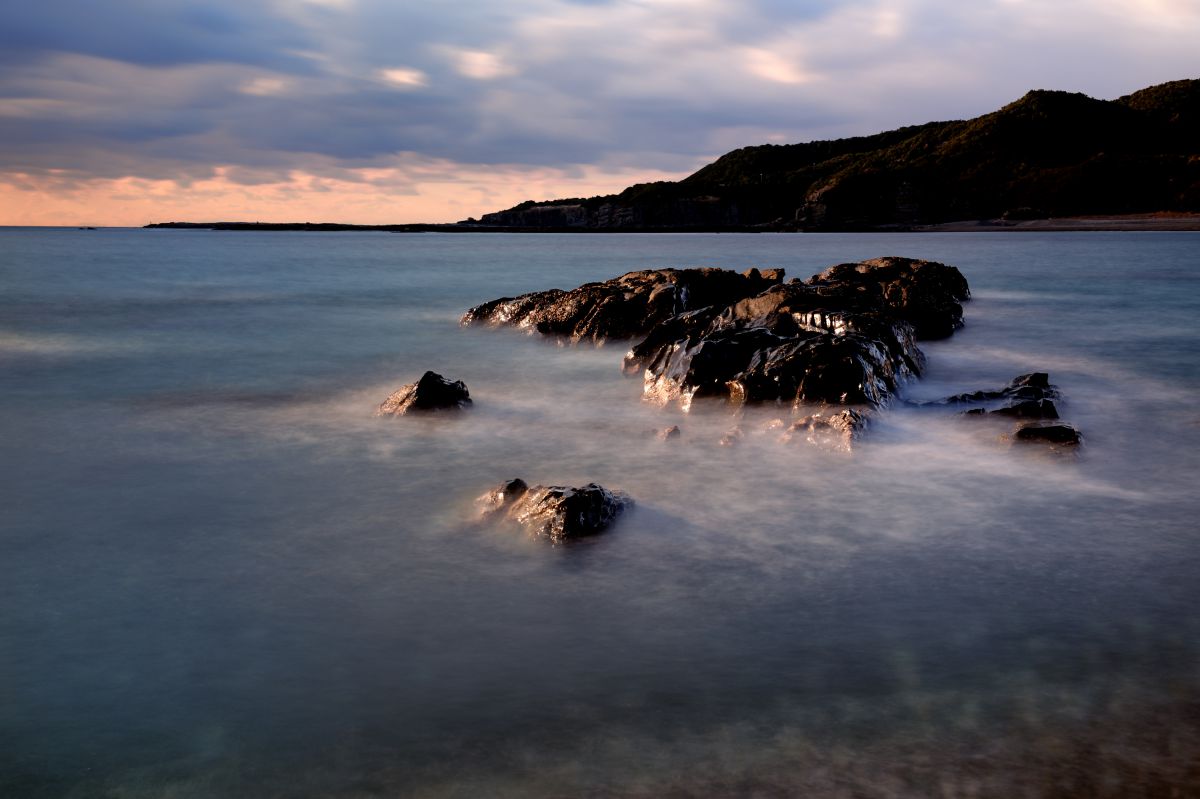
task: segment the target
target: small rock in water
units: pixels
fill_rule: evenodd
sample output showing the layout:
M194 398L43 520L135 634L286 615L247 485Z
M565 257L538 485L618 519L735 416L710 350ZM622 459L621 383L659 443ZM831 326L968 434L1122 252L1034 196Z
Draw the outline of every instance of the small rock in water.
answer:
M1068 446L1073 446L1081 443L1081 437L1076 428L1063 424L1055 425L1028 425L1016 430L1015 440L1026 442L1040 442Z
M506 510L527 492L528 486L521 478L514 478L502 483L478 498L477 503L483 515L490 515L497 512Z
M403 415L411 411L422 411L463 408L472 403L466 385L461 381L450 381L435 372L427 371L417 382L403 386L384 401L378 408L377 415L384 416Z
M803 417L793 422L780 440L787 442L801 440L818 444L836 444L848 449L853 441L859 437L868 425L870 418L866 413L850 408L833 413L820 412Z
M1053 402L1048 399L1030 399L1017 402L1007 406L999 408L990 413L994 414L1022 418L1058 419L1059 415Z
M734 427L723 435L719 442L720 446L733 446L741 442L744 436L742 429L739 427Z
M681 431L678 425L673 425L658 432L657 437L661 440L665 441L676 440L681 437Z
M1036 372L1018 376L1002 389L994 390L983 390L951 396L934 404L960 404L1004 400L1018 402L1039 402L1043 400L1049 401L1060 396L1057 388L1049 383L1048 374L1043 372Z
M600 533L610 525L618 515L633 504L632 499L623 492L612 491L594 483L579 487L537 485L529 488L522 479L515 478L502 483L476 500L484 517L502 512L510 519L524 526L531 535L548 538L555 542L584 537Z

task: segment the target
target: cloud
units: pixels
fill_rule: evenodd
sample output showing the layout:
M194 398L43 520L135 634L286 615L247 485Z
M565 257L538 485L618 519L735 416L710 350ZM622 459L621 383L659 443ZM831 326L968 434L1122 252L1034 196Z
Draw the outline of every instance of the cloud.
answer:
M420 70L411 68L399 67L392 67L378 70L378 75L384 82L396 87L404 89L422 88L428 85L428 76Z
M272 96L286 94L291 84L287 79L272 77L258 77L241 84L240 91L246 94L257 96Z
M611 191L636 175L683 175L730 148L768 141L797 141L863 134L933 119L962 118L992 110L1034 88L1059 88L1111 98L1154 83L1194 75L1200 6L1168 0L989 0L968 4L936 0L461 0L452 5L381 0L172 0L43 1L7 7L0 35L0 168L13 184L59 176L45 185L117 180L171 181L188 192L220 176L221 186L276 185L331 193L330 185L294 183L293 175L344 171L336 190L377 185L352 176L392 168L400 154L455 166L466 174L612 174ZM531 192L553 186L547 181L521 181Z
M472 79L487 81L514 74L515 70L510 66L498 55L487 51L453 48L444 48L444 52L448 55L459 74Z
M745 69L753 75L771 81L787 84L799 84L808 83L818 78L814 74L806 71L800 67L791 59L777 52L763 48L745 48Z

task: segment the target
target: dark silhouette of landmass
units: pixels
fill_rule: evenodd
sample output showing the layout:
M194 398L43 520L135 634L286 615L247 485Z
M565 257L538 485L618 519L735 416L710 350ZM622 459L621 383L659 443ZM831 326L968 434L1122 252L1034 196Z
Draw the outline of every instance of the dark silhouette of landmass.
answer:
M1110 102L1062 91L1034 91L995 112L967 121L932 122L863 137L785 145L761 145L734 150L681 181L637 184L615 195L530 202L451 225L383 225L228 223L162 223L148 227L194 227L227 230L328 230L565 232L978 229L998 230L1200 229L1200 80L1180 80L1147 88Z
M749 228L823 230L905 228L966 220L997 220L1009 223L1045 218L1200 211L1200 80L1182 80L1151 87L1110 102L1060 91L1034 91L998 111L967 121L933 122L863 137L787 145L761 145L732 151L683 180L635 185L616 195L523 203L508 210L482 215L482 224L591 229L716 229Z

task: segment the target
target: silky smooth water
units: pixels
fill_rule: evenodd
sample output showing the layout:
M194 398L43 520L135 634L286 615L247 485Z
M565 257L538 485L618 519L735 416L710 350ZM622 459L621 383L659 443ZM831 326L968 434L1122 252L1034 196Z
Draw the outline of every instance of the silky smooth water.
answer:
M492 235L5 229L0 246L0 795L93 797L642 796L1127 796L1200 788L1200 613L1200 234ZM1073 457L1010 445L1007 426L901 402L884 412L853 452L782 441L768 425L787 408L756 408L739 419L718 402L699 403L688 416L640 402L640 381L620 375L624 345L566 347L510 330L460 329L458 315L483 300L663 266L779 267L804 278L834 263L896 254L958 265L974 290L963 331L927 345L928 373L905 390L908 401L1003 385L1018 373L1045 369L1064 393L1063 418L1083 431L1086 445ZM559 548L473 517L472 498L512 476L545 483L597 482L632 493L638 506L605 536ZM468 413L427 418L375 419L377 403L428 368L467 382L476 403ZM683 438L663 443L644 431L679 423ZM739 422L746 434L738 447L719 447L720 435Z

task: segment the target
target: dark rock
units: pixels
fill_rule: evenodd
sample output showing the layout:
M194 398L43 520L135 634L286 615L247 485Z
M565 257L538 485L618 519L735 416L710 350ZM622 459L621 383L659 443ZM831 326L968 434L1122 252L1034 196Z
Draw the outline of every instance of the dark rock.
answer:
M1052 419L1058 419L1059 415L1053 402L1048 399L1031 399L1020 401L1010 405L991 411L992 414L1021 418Z
M658 432L657 437L663 441L678 440L681 436L681 431L678 425L672 425Z
M678 314L716 304L723 306L738 299L756 294L782 280L782 270L768 270L766 275L754 269L742 274L715 268L650 270L628 273L612 280L586 284L570 291L552 290L495 300L472 308L462 317L461 324L485 323L510 325L576 341L587 340L600 343L608 339L632 338L646 335L659 323Z
M958 269L940 263L899 257L884 257L857 263L840 264L829 268L807 281L821 295L837 301L828 303L837 308L860 310L882 310L913 325L919 338L946 338L963 324L961 303L971 298L968 286Z
M832 267L806 281L782 282L783 270L748 270L742 274L713 269L661 270L629 273L613 280L585 285L568 293L557 290L498 300L471 309L463 318L464 325L482 321L516 325L575 340L643 336L625 355L623 369L627 374L643 370L644 398L659 404L678 402L685 411L697 397L717 397L736 403L770 402L881 405L887 403L905 379L919 374L925 362L916 338L946 336L962 323L961 302L969 298L968 286L956 268L933 262L894 257Z
M1026 442L1042 442L1060 445L1073 446L1081 443L1081 436L1075 428L1064 424L1056 425L1027 425L1017 430L1015 434L1015 440Z
M533 535L545 537L557 542L591 535L601 532L611 524L615 518L632 505L632 499L622 492L612 491L593 483L577 488L558 486L535 486L522 493L508 508L507 516L525 527Z
M469 393L463 381L450 381L435 372L427 371L417 382L403 386L384 401L378 408L377 415L403 415L411 411L423 411L464 408L472 403Z
M1050 384L1047 373L1036 372L1018 376L1003 388L995 390L983 390L950 396L936 404L959 404L984 402L996 400L1013 400L1036 401L1061 397L1056 387Z
M528 491L528 487L524 480L516 477L500 484L477 499L476 503L479 507L482 514L488 515L507 510Z
M1018 376L1011 382L1009 388L1015 389L1026 387L1045 390L1050 388L1048 373L1040 372L1036 372Z
M782 437L785 442L800 440L818 444L836 444L847 450L855 439L859 438L870 422L870 415L850 407L839 411L822 411L805 416L792 422Z
M1053 400L1061 396L1056 386L1050 383L1048 373L1035 372L1018 376L1002 389L978 391L949 397L937 404L986 403L995 406L990 410L986 407L977 407L964 411L963 415L998 416L1016 419L1036 419L1055 420L1060 419L1058 409ZM1067 445L1074 445L1080 442L1079 433L1069 425L1046 425L1032 424L1023 426L1014 433L1015 439L1022 441L1039 441Z

